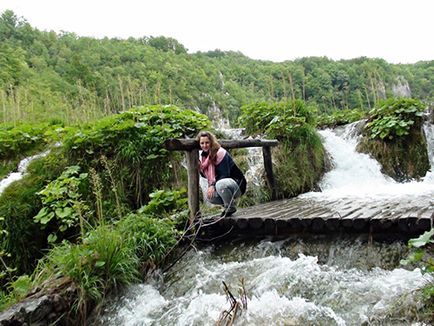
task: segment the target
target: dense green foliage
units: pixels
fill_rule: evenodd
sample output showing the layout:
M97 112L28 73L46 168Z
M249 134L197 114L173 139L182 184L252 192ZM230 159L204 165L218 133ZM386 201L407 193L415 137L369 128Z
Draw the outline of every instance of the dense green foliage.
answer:
M12 183L0 196L0 229L5 231L5 234L1 237L0 248L9 254L10 257L5 258L8 267L16 268L16 274L28 273L32 271L36 260L43 255L41 249L46 247L47 235L52 232L51 228L46 230L47 234L42 231L39 226L34 223L33 218L38 212L42 208L42 204L37 193L51 180L55 179L62 171L65 165L65 161L60 153L54 152L52 154L31 163L28 168L27 174L18 182ZM5 266L1 266L2 271Z
M186 199L182 192L177 191L163 192L156 189L170 188L175 177L174 169L179 168L181 155L168 152L162 145L166 139L195 135L200 130L209 125L209 121L204 115L172 106L149 106L134 109L102 119L95 123L91 123L72 133L63 134L62 144L52 150L48 156L32 163L24 178L12 184L0 196L0 230L2 234L0 257L5 264L0 267L6 281L12 279L16 275L31 273L37 261L47 248L66 239L74 243L85 237L86 230L106 223L110 224L124 217L150 200L150 206L142 207L139 213L160 218L174 212L180 213L186 206ZM178 214L173 224L185 226L178 218L185 219L188 214ZM161 259L161 253L152 258L146 258L146 263L155 263ZM151 234L147 239L153 239Z
M424 176L430 168L426 140L422 132L422 113L425 108L423 103L414 99L402 98L398 99L392 98L381 103L378 107L370 111L368 121L365 128L365 136L357 147L359 151L371 154L375 159L381 163L383 172L388 175L399 181L414 179L418 179Z
M367 116L368 112L362 111L358 109L346 109L334 111L330 114L322 114L318 116L317 121L317 126L321 128L327 127L328 128L333 128L340 125L343 125L361 120Z
M9 124L0 124L0 177L5 176L12 171L16 170L18 164L21 159L41 151L49 145L53 145L64 137L69 133L72 133L75 129L71 127L64 127L54 120L49 123L36 123L38 124L20 123L15 125Z
M42 32L30 26L27 22L10 11L5 11L0 18L0 112L0 121L46 121L50 118L56 118L69 123L91 120L135 106L154 104L171 104L200 110L205 113L216 104L230 120L235 121L241 106L257 101L282 101L299 99L317 107L322 112L356 108L367 110L372 108L382 99L395 95L411 95L405 92L410 88L412 97L428 101L434 98L433 88L434 65L432 61L406 65L392 65L381 59L360 58L349 60L334 61L327 58L305 58L277 63L249 59L240 53L215 50L204 53L188 54L185 48L174 39L162 37L150 37L122 39L96 39L78 36L72 33Z
M86 170L91 167L102 174L102 178L110 180L110 186L106 188L109 193L115 194L117 189L118 198L113 198L112 202L125 202L128 206L137 208L147 202L149 194L156 188L163 188L174 176L170 160L176 160L177 154L168 152L162 145L166 139L177 138L188 136L192 137L200 130L209 125L209 121L206 116L189 110L183 110L173 106L161 106L157 105L132 109L128 111L102 119L96 123L88 125L80 132L65 141L66 150L71 161L81 166Z
M274 173L277 184L277 197L285 198L296 195L313 189L325 170L325 151L320 138L315 129L315 108L307 105L301 100L273 103L259 103L247 105L241 108L242 113L240 117L241 124L246 127L246 132L250 134L261 134L267 137L279 139L280 144L273 152Z
M38 194L41 198L43 207L34 218L35 223L40 223L44 228L51 220L56 219L58 223L58 231L63 232L67 231L68 229L77 225L79 221L84 219L87 207L86 203L81 199L81 195L79 191L80 183L87 177L87 173L79 173L80 166L70 166L55 180L51 182L42 190ZM53 242L57 240L57 234L50 234L48 237L49 242Z
M423 111L427 107L421 102L414 99L404 98L398 99L390 98L380 104L369 112L369 121L366 126L369 136L373 139L390 140L408 135L413 125L420 127L422 120Z
M287 102L267 103L263 102L246 105L241 108L242 114L240 117L240 124L244 126L247 134L265 134L272 138L277 138L291 136L299 130L302 126L309 125L313 126L315 123L315 118L316 108L307 106L302 100L296 100Z

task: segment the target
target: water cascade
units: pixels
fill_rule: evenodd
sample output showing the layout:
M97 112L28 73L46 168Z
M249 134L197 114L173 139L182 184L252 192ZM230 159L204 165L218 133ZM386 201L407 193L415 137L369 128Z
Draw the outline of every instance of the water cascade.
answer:
M278 241L267 239L261 241L225 243L192 250L165 274L159 274L146 284L131 286L126 292L114 299L92 323L99 325L215 325L223 311L230 308L222 286L222 281L229 285L232 293L237 296L240 279L244 279L247 298L247 310L243 310L234 325L359 325L363 324L388 325L409 325L416 320L414 313L420 305L416 290L433 280L432 276L423 273L418 269L403 269L398 262L405 256L406 242L368 244L364 235L332 238L325 236L294 236ZM355 152L358 138L357 126L353 124L342 128L320 131L324 144L332 159L334 168L326 174L320 185L322 191L303 194L305 198L322 201L349 198L358 206L374 199L386 203L396 200L401 202L424 201L431 206L434 195L434 181L426 176L423 181L400 184L382 174L378 163L367 155ZM428 150L432 151L434 141L432 126L424 131L430 137Z
M394 325L419 305L413 292L431 279L417 270L395 268L405 245L396 243L391 245L374 244L370 246L356 240L308 241L297 239L288 239L278 242L263 241L258 244L233 244L233 246L213 247L191 252L168 273L164 277L164 282L158 279L151 283L132 286L106 310L95 324L100 325L214 325L223 311L228 309L229 305L222 288L222 280L229 285L233 294L237 295L240 279L244 278L249 307L238 317L236 325L360 325L366 322L389 322Z
M325 148L330 155L333 163L333 169L326 174L320 184L321 192L312 192L301 195L301 197L322 200L327 200L339 198L350 198L354 201L358 201L361 205L365 202L374 200L387 202L390 201L398 201L404 197L406 201L419 200L426 200L428 206L434 194L434 180L430 177L431 173L429 171L422 181L414 181L403 183L398 183L391 178L381 173L381 166L376 160L366 154L356 152L356 148L359 137L359 133L355 132L357 123L348 125L332 130L328 129L320 131ZM434 139L428 139L428 150L434 146ZM427 131L433 128L426 126Z
M19 165L18 166L17 172L13 172L8 175L7 177L0 181L0 196L6 188L13 182L21 179L25 173L29 164L34 160L45 156L49 153L49 150L42 153L37 154L29 157L27 157L20 161Z

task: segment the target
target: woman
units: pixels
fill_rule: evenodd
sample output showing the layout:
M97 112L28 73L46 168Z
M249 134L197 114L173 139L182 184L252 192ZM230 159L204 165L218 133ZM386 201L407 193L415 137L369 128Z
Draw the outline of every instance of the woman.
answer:
M206 199L213 204L225 206L221 216L231 216L236 212L235 199L245 193L246 189L246 179L241 171L235 163L230 155L225 149L221 147L216 138L212 133L205 131L201 131L196 138L202 150L200 161L200 169L201 175L207 179L208 185L206 193Z

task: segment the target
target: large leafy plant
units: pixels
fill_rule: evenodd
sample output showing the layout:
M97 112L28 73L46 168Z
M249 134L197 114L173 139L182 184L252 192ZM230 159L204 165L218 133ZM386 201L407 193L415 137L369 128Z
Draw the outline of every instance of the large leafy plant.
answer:
M81 194L79 188L83 180L87 178L87 173L80 173L80 166L70 166L55 180L51 182L42 190L38 194L41 198L43 206L39 213L34 217L34 221L45 227L53 221L57 221L58 230L63 233L69 229L77 226L83 220L83 215L87 209L87 206L81 198ZM56 230L54 233L49 235L48 240L51 242L57 240Z
M425 106L421 101L415 99L405 98L395 99L394 97L383 102L380 106L375 108L369 112L370 117L366 127L369 133L370 138L375 139L390 140L408 135L412 127L416 122L420 122Z
M123 201L135 208L142 206L150 194L154 189L163 187L173 176L171 165L171 159L177 155L173 152L169 153L163 146L164 142L170 138L193 137L200 130L206 128L209 124L209 120L205 115L189 110L185 110L172 105L168 106L155 105L137 108L102 119L98 123L88 126L65 143L70 158L85 168L93 167L98 172L102 172L101 157L105 157L114 169L119 186L123 189Z

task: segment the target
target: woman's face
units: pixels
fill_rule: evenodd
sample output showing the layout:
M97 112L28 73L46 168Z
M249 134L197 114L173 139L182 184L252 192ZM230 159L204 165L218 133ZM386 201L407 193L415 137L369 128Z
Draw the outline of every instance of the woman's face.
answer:
M206 152L209 152L211 145L209 137L205 136L206 137L200 137L199 143L202 150Z

